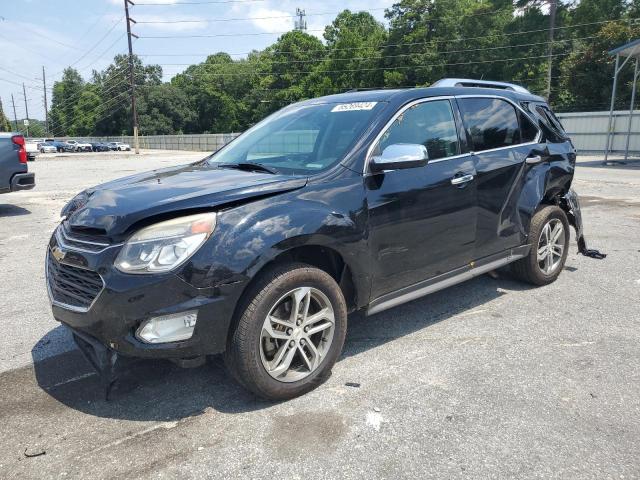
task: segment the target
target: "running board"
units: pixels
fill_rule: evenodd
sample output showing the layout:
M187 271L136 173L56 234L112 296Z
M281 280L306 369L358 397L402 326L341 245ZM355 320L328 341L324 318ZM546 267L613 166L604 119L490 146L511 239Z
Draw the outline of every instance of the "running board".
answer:
M499 254L482 259L450 272L382 296L372 301L366 311L366 315L372 315L435 292L468 280L511 263L528 255L531 245L524 245Z

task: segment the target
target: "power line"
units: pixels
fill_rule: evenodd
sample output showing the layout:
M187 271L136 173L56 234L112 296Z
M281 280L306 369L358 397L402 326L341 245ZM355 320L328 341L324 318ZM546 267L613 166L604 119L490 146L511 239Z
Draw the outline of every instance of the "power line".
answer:
M1 67L0 65L0 70L2 70L12 74L20 77L29 81L34 82L35 79L31 77L26 76L19 73L6 68L7 67Z
M120 36L106 49L97 57L91 62L83 67L79 67L78 70L81 71L87 70L90 67L94 65L97 61L101 59L123 38L128 34L125 32Z
M432 40L423 42L416 42L382 45L387 47L396 46L428 45L432 44L456 42L501 37L508 37L533 33L547 32L549 29L537 29L524 31L505 33L495 33L495 34L455 39ZM139 36L140 39L163 39L186 38L207 38L237 36L281 35L291 31L286 32L257 32L239 33L217 34L185 35L146 36ZM619 21L620 20L609 20L570 25L561 27L555 27L556 30L576 28L584 26L597 25ZM337 49L333 49L334 51L343 50L354 50L372 47L348 47ZM276 51L272 53L299 53L290 51ZM318 32L323 30L307 30ZM321 52L324 50L315 50ZM248 54L253 52L246 52Z
M165 20L154 20L150 21L140 20L135 21L139 24L169 24L192 23L217 23L228 22L245 21L262 20L275 19L298 18L298 15L274 15L272 16L250 17L220 18L222 19L211 18L191 19ZM325 12L309 13L305 16L318 16L335 15L341 13L341 11L334 11L330 12ZM389 7L381 7L369 9L362 10L367 12L374 11L385 10Z
M62 108L72 103L76 103L83 92L84 91L80 90L74 94L73 94L68 97L62 102L55 105L55 108L58 109ZM124 84L128 80L126 76L121 76L118 82L111 85L107 88L101 91L101 94L104 96L115 88ZM114 71L118 73L113 73L111 78L117 78L121 75L127 70L128 66L124 66L119 70Z
M2 81L13 84L13 85L22 86L22 83L17 82L3 78L0 78L0 81ZM41 91L42 89L42 87L38 87L32 86L27 85L26 88L33 90Z
M549 41L532 43L479 48L442 51L419 52L391 55L382 55L371 57L355 57L333 58L327 56L323 57L306 60L294 60L272 61L269 64L285 64L314 63L323 62L328 60L337 61L384 60L394 58L400 58L429 55L446 55L456 53L463 53L483 51L507 49L534 46L547 45ZM222 62L203 62L194 66L199 67L226 66L234 64ZM563 43L596 38L595 36L590 36L578 38L554 41L554 43ZM195 64L189 63L162 63L156 65L165 66L190 66Z
M120 101L126 98L127 92L125 91L118 94L106 101L89 110L85 115L89 115L102 111L103 114L105 110L116 104L120 100L119 108L125 104ZM52 127L52 131L55 134L65 133L65 131L69 129L69 127L73 125L73 121L64 121L54 122L52 119L52 123L57 126ZM107 118L104 116L94 122L96 123L102 119ZM114 113L116 111L114 109L110 114Z
M212 34L188 35L180 35L154 36L140 35L139 38L142 39L163 39L186 38L206 38L229 37L252 36L279 35L285 34L291 31L285 31L283 32L256 32L234 33ZM307 32L324 32L324 29L311 29Z
M475 61L469 61L450 63L435 63L420 65L409 65L348 69L312 71L289 72L281 73L250 71L215 73L180 73L185 75L202 76L206 75L215 76L232 76L252 74L263 76L306 75L313 73L320 73L324 74L331 73L349 73L365 71L375 71L400 70L432 67L453 66L475 64L496 63L512 61L516 61L533 59L546 58L548 55L537 55L539 56L516 57L511 58ZM554 57L565 56L575 53L584 53L582 52L575 52L556 54L553 55Z
M74 62L70 64L64 69L59 71L53 75L56 76L63 72L67 68L72 67L78 63L87 56L98 47L115 28L124 18L124 16L118 19L105 34L99 40Z
M171 3L159 2L137 3L134 5L139 6L170 6L193 5L216 4L241 3L247 3L262 2L267 0L219 0L215 1L192 1Z
M293 19L298 18L298 15L271 15L273 16L247 17L223 18L222 19L214 18L187 19L167 20L137 20L137 24L155 24L208 23L234 22L243 21L263 20L272 19L285 19L289 18ZM507 8L503 8L491 11L464 15L461 15L457 18L469 18L473 17L491 15L502 12L513 12L513 9ZM318 16L339 15L342 11L330 11L310 13L305 13L305 16ZM358 10L358 13L365 12L372 12L377 11L386 10L390 7L378 7ZM449 20L446 17L429 17L427 21L431 21Z

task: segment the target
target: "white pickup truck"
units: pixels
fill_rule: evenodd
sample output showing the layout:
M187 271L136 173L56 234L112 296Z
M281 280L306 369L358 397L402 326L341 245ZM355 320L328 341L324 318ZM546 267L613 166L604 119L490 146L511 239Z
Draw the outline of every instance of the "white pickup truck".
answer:
M39 150L39 145L44 139L35 139L31 138L26 140L25 146L27 154L28 161L34 161Z

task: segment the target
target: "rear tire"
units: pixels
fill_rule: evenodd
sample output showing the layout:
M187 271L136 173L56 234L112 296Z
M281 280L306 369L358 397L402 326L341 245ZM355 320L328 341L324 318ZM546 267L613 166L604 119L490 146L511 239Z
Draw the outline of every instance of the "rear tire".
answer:
M264 398L272 400L285 400L304 394L320 385L329 375L342 350L347 328L347 308L341 289L332 277L323 271L305 264L296 263L279 266L262 276L244 295L238 310L237 317L230 331L225 354L225 362L230 373L247 389Z
M545 206L534 215L531 221L529 237L531 245L531 250L527 256L511 264L511 270L515 277L525 282L539 286L550 284L558 278L565 264L567 257L570 237L569 232L569 224L565 212L557 206Z

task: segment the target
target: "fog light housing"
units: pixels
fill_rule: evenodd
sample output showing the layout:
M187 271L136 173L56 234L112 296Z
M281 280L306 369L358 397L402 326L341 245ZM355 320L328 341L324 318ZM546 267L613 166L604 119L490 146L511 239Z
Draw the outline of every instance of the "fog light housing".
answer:
M186 340L192 337L197 320L197 311L187 311L178 313L154 317L144 322L139 328L136 333L136 337L146 343L152 344L173 342Z

